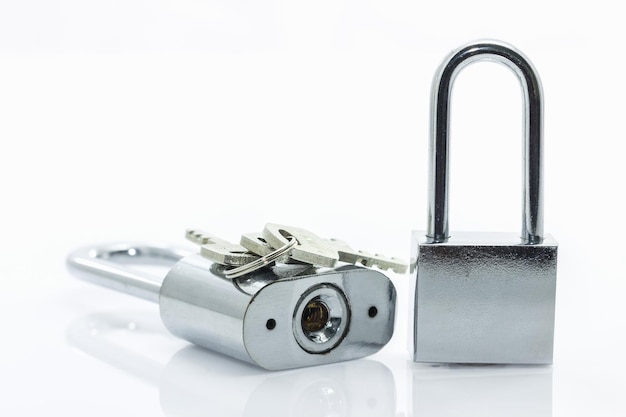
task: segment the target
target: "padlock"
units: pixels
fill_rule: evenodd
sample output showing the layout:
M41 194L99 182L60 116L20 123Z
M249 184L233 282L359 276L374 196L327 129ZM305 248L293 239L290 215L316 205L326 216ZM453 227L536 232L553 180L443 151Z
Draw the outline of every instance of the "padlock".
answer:
M554 322L557 262L557 242L549 235L543 235L542 139L543 96L540 80L530 61L513 47L497 41L483 41L464 46L450 54L441 65L434 79L431 100L431 129L429 179L429 199L427 232L413 232L412 266L415 272L413 358L415 362L551 364L553 359ZM449 234L448 223L449 106L452 85L456 76L465 65L483 59L504 63L518 76L524 95L523 213L521 238L512 233L461 232Z
M396 291L390 280L382 273L362 267L350 265L333 268L316 269L310 265L299 264L268 267L237 278L225 278L225 267L210 261L199 254L165 246L125 243L80 248L67 257L69 269L81 279L160 304L161 318L166 328L175 335L198 345L270 370L279 370L338 362L365 357L378 351L390 340L394 329ZM169 270L164 278L133 266L138 263L148 267L165 266Z

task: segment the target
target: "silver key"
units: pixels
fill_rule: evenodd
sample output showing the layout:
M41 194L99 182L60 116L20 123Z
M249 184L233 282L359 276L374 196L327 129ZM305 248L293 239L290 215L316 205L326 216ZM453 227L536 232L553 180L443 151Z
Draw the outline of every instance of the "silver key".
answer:
M307 230L295 227L268 223L265 227L262 234L264 239L274 248L282 247L288 243L288 237L293 236L299 242L292 250L290 255L292 259L318 266L331 267L335 267L339 259L338 251L332 247L321 238Z
M343 241L331 238L325 241L329 246L337 250L340 261L353 264L360 263L364 266L369 267L376 267L382 270L386 270L390 269L398 274L402 274L406 272L408 268L408 264L402 260L394 257L390 258L377 254L372 255L366 252L359 250L355 250Z
M263 233L263 237L271 246L278 245L283 245L287 243L285 236L294 236L299 242L291 253L291 258L307 263L320 266L334 267L338 261L354 264L359 263L367 267L376 267L382 270L390 269L397 273L405 273L408 268L408 264L399 258L390 258L377 254L372 255L366 252L354 250L345 242L335 239L323 239L304 229L288 226L273 224L267 224Z
M248 234L243 234L240 241L240 245L249 251L253 253L262 257L266 256L275 251L275 248L270 245L264 237L262 233L246 233ZM286 254L276 259L276 262L281 263L288 263L291 258L289 254Z
M244 247L240 245L231 243L220 238L200 230L190 229L186 231L186 238L192 242L202 246L200 252L201 256L222 265L235 266L242 266L260 258L255 254L250 252Z

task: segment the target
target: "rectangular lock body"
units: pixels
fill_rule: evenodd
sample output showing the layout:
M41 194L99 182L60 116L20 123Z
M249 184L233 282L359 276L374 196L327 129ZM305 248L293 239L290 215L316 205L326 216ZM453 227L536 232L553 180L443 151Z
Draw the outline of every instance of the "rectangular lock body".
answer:
M199 255L195 254L183 258L170 270L161 287L159 299L161 317L167 329L175 335L201 346L271 370L276 370L324 364L365 357L379 351L392 337L395 318L395 287L383 273L356 266L346 266L308 275L279 277L271 270L264 270L233 279L224 278L219 266Z
M487 233L456 233L445 243L425 243L425 232L414 232L412 260L415 281L413 354L415 362L552 364L557 258L557 243L550 235L546 235L542 244L533 245L517 244L520 240L515 234Z

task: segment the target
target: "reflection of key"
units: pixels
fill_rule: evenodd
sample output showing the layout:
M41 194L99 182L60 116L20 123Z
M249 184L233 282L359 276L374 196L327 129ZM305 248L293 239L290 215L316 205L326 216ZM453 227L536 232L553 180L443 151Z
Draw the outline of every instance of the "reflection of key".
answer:
M382 270L386 270L390 269L397 273L402 274L406 272L408 267L408 264L402 260L394 257L390 258L377 254L372 255L366 252L352 249L347 243L336 239L324 240L329 246L337 250L340 261L353 264L360 263L364 266L369 267L376 267Z
M292 250L290 256L293 259L314 265L328 267L334 267L339 259L339 255L337 251L322 239L316 235L304 229L294 227L268 223L263 231L263 237L269 245L275 248L282 247L288 243L287 237L292 236L299 242Z
M200 255L205 258L222 265L239 266L247 264L259 258L259 257L242 246L228 242L218 237L202 231L190 229L186 233L186 238L194 243L201 245Z
M262 256L266 256L275 251L275 248L271 246L263 236L262 233L246 233L248 234L243 234L240 241L240 245L249 251L257 255ZM281 263L288 263L291 258L290 258L289 254L286 254L276 260L276 262Z

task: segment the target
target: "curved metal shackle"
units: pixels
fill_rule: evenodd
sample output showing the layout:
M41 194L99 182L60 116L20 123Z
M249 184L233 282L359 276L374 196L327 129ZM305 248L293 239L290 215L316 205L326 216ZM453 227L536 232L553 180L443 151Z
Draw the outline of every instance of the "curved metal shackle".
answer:
M150 244L121 242L80 248L71 253L67 258L67 265L81 279L112 289L154 302L158 302L160 290L164 276L160 277L125 265L130 264L141 264L149 266L162 266L173 267L175 263L192 253L184 249Z
M489 60L501 63L510 68L518 77L523 90L524 104L523 214L521 238L523 244L540 244L543 240L543 198L542 165L543 107L543 96L541 82L530 61L512 46L496 41L480 41L462 47L454 51L443 61L433 80L431 102L431 125L429 195L427 238L428 243L443 243L449 239L449 195L448 191L449 179L449 120L451 91L453 83L457 75L467 65L478 60Z

